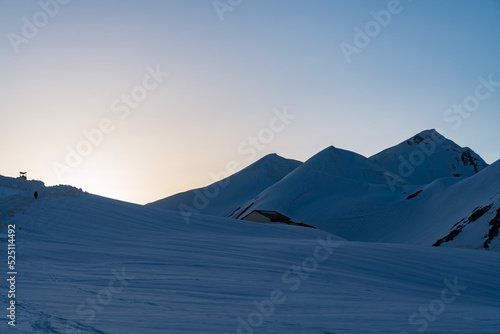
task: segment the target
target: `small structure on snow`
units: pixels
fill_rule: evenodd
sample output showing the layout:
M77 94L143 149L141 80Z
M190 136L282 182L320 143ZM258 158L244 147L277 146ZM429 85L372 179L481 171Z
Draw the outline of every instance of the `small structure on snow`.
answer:
M316 228L310 225L298 222L293 221L288 217L275 211L261 210L254 210L249 214L240 219L242 220L256 222L265 222L284 223L289 225L304 226L302 227Z
M20 177L26 179L27 179L27 172L25 172L21 171L20 173Z

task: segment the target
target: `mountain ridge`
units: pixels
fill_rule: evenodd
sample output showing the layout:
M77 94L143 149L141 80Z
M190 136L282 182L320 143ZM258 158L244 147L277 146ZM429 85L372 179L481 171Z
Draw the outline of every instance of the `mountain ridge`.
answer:
M496 163L490 168L482 158L469 148L460 146L432 129L423 131L398 144L368 158L353 152L330 146L317 153L303 163L298 163L286 173L282 171L278 180L251 193L245 190L245 182L239 179L232 183L235 189L230 200L221 201L222 208L216 214L240 220L255 210L279 212L292 220L313 226L348 240L432 245L453 231L453 226L470 216L479 208L490 205L496 210L495 188L500 186L494 177L500 174ZM486 216L475 223L463 227L460 237L441 243L444 248L450 246L480 248L484 245L485 235L492 234ZM252 179L254 173L260 170L257 163L246 168L243 178ZM493 237L490 249L498 248L498 238ZM268 155L268 160L278 155Z

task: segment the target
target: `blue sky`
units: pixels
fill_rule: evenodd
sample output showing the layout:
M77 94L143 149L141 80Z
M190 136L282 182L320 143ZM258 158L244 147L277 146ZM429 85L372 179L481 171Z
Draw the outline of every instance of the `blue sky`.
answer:
M370 156L425 129L435 128L460 145L471 147L490 164L500 158L500 65L500 1L310 1L266 0L219 1L219 14L211 0L169 1L25 1L3 0L0 5L0 88L2 92L0 133L1 175L17 176L20 169L49 185L67 183L101 195L139 203L144 203L213 182L213 174L223 175L229 161L236 161L240 168L271 152L303 161L330 145ZM356 47L357 30L366 35L362 46L347 58L340 45ZM260 135L267 140L256 143L255 154L250 154L251 138ZM275 119L277 114L293 114L284 124ZM456 112L454 105L468 104L469 111ZM79 159L67 160L71 150L78 153L84 152ZM373 13L386 21L377 22ZM34 25L35 32L25 25Z

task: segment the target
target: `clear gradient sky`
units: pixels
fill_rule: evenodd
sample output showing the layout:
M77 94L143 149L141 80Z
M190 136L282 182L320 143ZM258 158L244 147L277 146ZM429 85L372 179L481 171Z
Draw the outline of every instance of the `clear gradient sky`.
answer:
M435 128L460 145L471 147L489 163L500 159L500 1L426 0L377 1L291 0L220 0L217 10L212 0L115 1L107 0L38 1L2 0L0 4L0 113L0 175L17 176L21 170L28 172L28 177L43 180L47 185L70 184L96 194L142 204L213 182L212 174L221 174L230 160L243 167L272 152L303 161L330 145L370 156L425 129ZM275 116L285 111L295 117L284 122ZM86 155L78 159L67 155L78 150ZM468 104L461 114L453 107L458 104ZM247 138L260 135L265 141L253 142ZM84 131L88 131L93 143L85 137Z

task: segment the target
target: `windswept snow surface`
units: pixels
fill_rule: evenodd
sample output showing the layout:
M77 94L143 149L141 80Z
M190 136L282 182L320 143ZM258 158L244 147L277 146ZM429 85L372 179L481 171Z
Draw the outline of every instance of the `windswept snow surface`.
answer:
M500 329L500 292L497 284L500 273L500 253L459 249L355 242L349 242L321 231L282 224L261 224L203 215L193 216L190 224L185 224L181 213L131 204L59 188L41 188L39 200L31 199L31 189L0 200L2 233L8 224L16 224L17 262L17 320L15 329L8 325L5 316L0 325L2 333L190 333L417 333L498 333ZM3 240L0 245L5 272L7 247ZM5 313L7 296L2 292L2 308ZM4 279L3 291L9 290Z
M185 211L227 217L237 208L256 196L261 192L278 181L302 164L298 161L283 158L275 154L270 154L242 170L230 176L203 188L196 189L181 193L147 204L148 206L177 211Z

